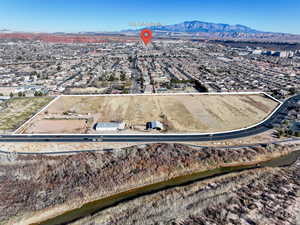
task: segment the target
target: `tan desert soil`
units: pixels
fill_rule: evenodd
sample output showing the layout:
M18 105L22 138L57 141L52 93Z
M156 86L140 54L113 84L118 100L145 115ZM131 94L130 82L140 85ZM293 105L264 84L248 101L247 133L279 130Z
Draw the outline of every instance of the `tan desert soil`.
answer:
M149 96L116 96L112 97L98 96L62 96L55 102L49 106L45 112L48 115L42 114L33 121L33 124L47 116L67 118L69 112L74 118L77 114L78 118L83 116L91 118L94 123L98 121L104 122L115 121L123 121L130 126L141 126L145 127L146 122L156 120L163 122L168 132L217 132L243 128L257 123L265 118L274 110L278 103L260 94L252 95L191 95ZM31 130L25 131L38 133L43 132L43 127L39 131L39 126L35 124ZM72 128L66 128L67 131L72 130ZM72 133L77 133L74 128Z
M261 160L265 160L276 155L281 155L293 150L296 146L289 146L273 145L234 149L194 148L179 144L153 144L135 146L119 149L110 149L97 153L84 153L56 156L36 155L0 154L0 193L6 193L0 196L0 220L4 224L13 224L17 222L21 224L27 224L29 220L34 221L37 215L41 219L46 219L48 215L56 216L58 208L60 213L66 210L78 207L85 202L93 200L135 187L168 179L172 177L198 171L203 171L225 165L230 165L234 163L244 163L251 162L255 163Z
M26 133L36 133L36 130L38 130L40 134L59 133L84 133L86 128L86 124L84 120L40 120L35 122L32 126L27 129Z
M35 143L33 144L29 142L25 143L20 142L20 143L5 142L1 142L0 145L0 150L13 153L18 152L57 152L65 151L69 152L76 151L97 150L110 149L115 149L127 147L137 145L134 143L108 143L102 142L104 143L94 142L96 143L91 142L83 143L85 142L57 143L53 142L49 142Z

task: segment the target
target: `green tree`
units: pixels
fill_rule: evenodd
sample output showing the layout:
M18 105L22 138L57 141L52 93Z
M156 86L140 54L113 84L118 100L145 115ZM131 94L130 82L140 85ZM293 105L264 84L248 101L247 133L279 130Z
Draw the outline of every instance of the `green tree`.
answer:
M297 93L296 89L292 87L292 88L289 89L290 94L293 95Z
M42 96L44 94L40 91L35 91L34 94L34 96Z
M123 81L127 80L126 79L126 77L125 73L122 73L120 76L120 80Z
M109 81L114 81L115 79L114 75L112 74L111 74L108 80Z
M14 95L11 91L10 96L11 99L12 97L13 99Z
M22 92L18 92L18 97L22 97L23 95L23 93Z
M286 133L284 129L282 128L278 128L277 131L277 137L279 138L285 135Z

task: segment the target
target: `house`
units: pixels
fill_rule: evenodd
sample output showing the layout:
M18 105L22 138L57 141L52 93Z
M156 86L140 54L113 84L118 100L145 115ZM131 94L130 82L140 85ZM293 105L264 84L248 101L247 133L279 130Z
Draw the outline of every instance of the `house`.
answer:
M146 128L147 130L150 129L163 130L164 129L163 124L159 121L151 121L146 123Z
M123 122L99 122L95 124L94 129L97 131L116 131L125 129L125 123Z

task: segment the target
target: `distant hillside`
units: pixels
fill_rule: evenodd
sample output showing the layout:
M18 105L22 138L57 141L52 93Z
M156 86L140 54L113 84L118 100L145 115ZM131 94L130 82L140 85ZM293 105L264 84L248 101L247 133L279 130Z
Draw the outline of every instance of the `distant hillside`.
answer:
M0 33L7 33L12 32L10 30L6 29L0 29Z
M300 43L300 35L281 33L261 31L240 24L234 25L219 23L214 23L198 21L188 21L181 23L169 25L147 27L154 31L154 37L159 38L184 38L191 39L214 40L229 41L227 40L240 41L278 42ZM2 28L0 31L0 39L14 39L39 40L48 42L71 43L97 43L121 40L119 41L138 40L139 38L139 33L141 29L124 30L119 32L96 32L92 31L88 32L66 33L65 32L45 33L17 32Z
M242 25L238 24L236 25L232 25L220 23L214 23L198 21L187 21L182 23L170 25L157 26L147 27L155 32L155 36L159 37L176 37L185 36L193 38L199 38L223 40L240 40L263 41L296 42L300 42L300 35L281 33L261 31ZM136 35L141 29L131 30L122 31L122 33L132 35Z
M138 40L138 38L136 37L128 37L123 35L117 34L119 35L108 35L100 34L96 35L80 34L61 33L57 34L45 33L22 33L18 32L12 33L0 32L0 39L16 41L17 40L18 40L41 41L53 43L101 43L117 41L121 42L134 41Z
M152 29L158 31L182 32L235 32L252 33L256 33L260 32L256 30L243 25L233 25L217 23L213 23L197 21L188 21L178 24L162 26L157 26L149 27Z

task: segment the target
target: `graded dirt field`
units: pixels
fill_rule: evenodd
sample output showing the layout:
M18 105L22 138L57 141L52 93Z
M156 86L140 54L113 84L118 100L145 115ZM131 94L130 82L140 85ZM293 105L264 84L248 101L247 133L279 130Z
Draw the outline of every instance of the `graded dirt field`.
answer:
M35 123L29 129L28 127L28 132L34 132L37 128L39 131L39 133L74 133L72 132L79 133L84 133L86 128L85 121L83 120L40 120Z
M188 95L148 96L62 96L45 110L45 112L36 117L23 133L59 133L66 130L70 133L81 133L80 130L84 130L81 125L68 124L62 121L78 118L86 118L91 122L87 123L89 127L85 133L93 133L92 126L97 122L124 121L128 128L124 133L131 133L142 132L137 127L145 127L146 122L154 120L159 120L166 126L166 132L178 133L183 132L214 132L225 131L247 127L256 123L267 117L276 107L278 103L271 99L263 95L258 94L246 95L198 95L186 94ZM49 119L58 118L60 119L53 121ZM55 124L51 127L51 121ZM47 119L47 124L45 127L45 121ZM47 130L46 127L52 128Z
M32 97L28 98L24 97L25 98L13 98L3 102L0 105L0 132L1 134L6 133L10 133L20 126L23 123L29 119L36 113L49 103L53 98L51 97Z

